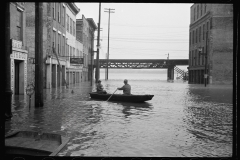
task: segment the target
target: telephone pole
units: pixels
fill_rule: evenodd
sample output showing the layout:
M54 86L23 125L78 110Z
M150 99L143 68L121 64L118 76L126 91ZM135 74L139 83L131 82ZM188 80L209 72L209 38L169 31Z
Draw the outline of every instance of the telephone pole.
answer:
M101 3L99 3L99 15L98 30L97 45L97 50L96 65L96 76L95 74L96 83L99 79L99 54L100 42L99 44L100 36L100 28L101 14Z
M35 107L42 107L43 105L43 3L41 2L35 2Z
M103 12L108 12L109 13L108 26L108 46L107 59L107 67L106 76L106 80L108 80L108 68L109 54L109 40L110 26L110 13L115 13L112 11L116 9L105 8L105 11Z

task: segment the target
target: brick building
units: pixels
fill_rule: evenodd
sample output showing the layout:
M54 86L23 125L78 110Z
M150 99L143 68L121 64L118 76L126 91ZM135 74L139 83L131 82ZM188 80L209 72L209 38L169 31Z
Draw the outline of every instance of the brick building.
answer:
M25 34L26 32L25 26L26 24L25 3L23 2L10 2L10 29L11 49L10 57L11 71L11 89L15 95L24 94L26 94L25 89L26 91L27 83L27 78L28 58L28 53L26 45L27 43Z
M199 4L197 3L191 6L191 14L189 36L190 36L189 47L189 65L188 69L189 75L189 83L196 84L204 84L205 64L206 66L207 80L207 84L232 84L233 80L232 78L233 76L233 8L232 4Z

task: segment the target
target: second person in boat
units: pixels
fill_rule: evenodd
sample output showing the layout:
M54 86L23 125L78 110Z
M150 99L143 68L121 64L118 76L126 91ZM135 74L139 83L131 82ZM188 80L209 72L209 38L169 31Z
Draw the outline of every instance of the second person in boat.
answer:
M103 85L101 84L101 80L98 80L96 87L97 93L103 94L107 94L107 92L103 89Z
M119 90L123 90L123 94L126 95L131 95L131 87L128 83L128 81L126 78L124 81L124 85L120 88L116 88Z

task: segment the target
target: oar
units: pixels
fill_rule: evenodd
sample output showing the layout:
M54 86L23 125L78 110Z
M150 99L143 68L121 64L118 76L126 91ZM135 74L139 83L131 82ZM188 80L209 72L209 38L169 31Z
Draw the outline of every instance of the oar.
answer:
M108 101L118 89L114 90L116 91L106 100Z

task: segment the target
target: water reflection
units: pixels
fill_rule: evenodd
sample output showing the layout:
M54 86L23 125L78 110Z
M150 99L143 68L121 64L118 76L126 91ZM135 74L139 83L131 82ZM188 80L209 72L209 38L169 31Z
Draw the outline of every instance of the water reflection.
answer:
M127 118L132 115L138 113L139 115L139 113L135 111L148 111L153 108L150 107L153 105L147 102L141 103L130 103L120 102L117 104L121 104L123 107L122 113L124 114L125 118Z
M230 87L218 87L214 86L207 88L203 88L196 86L192 87L189 87L187 99L187 102L185 103L183 120L185 123L186 128L189 135L192 135L191 139L191 143L197 143L201 142L201 145L195 146L191 146L191 148L186 148L188 149L197 151L195 152L203 154L207 156L215 156L222 152L226 151L226 144L232 145L232 102L231 104L232 88ZM209 150L213 151L209 154ZM229 147L228 150L232 150Z

